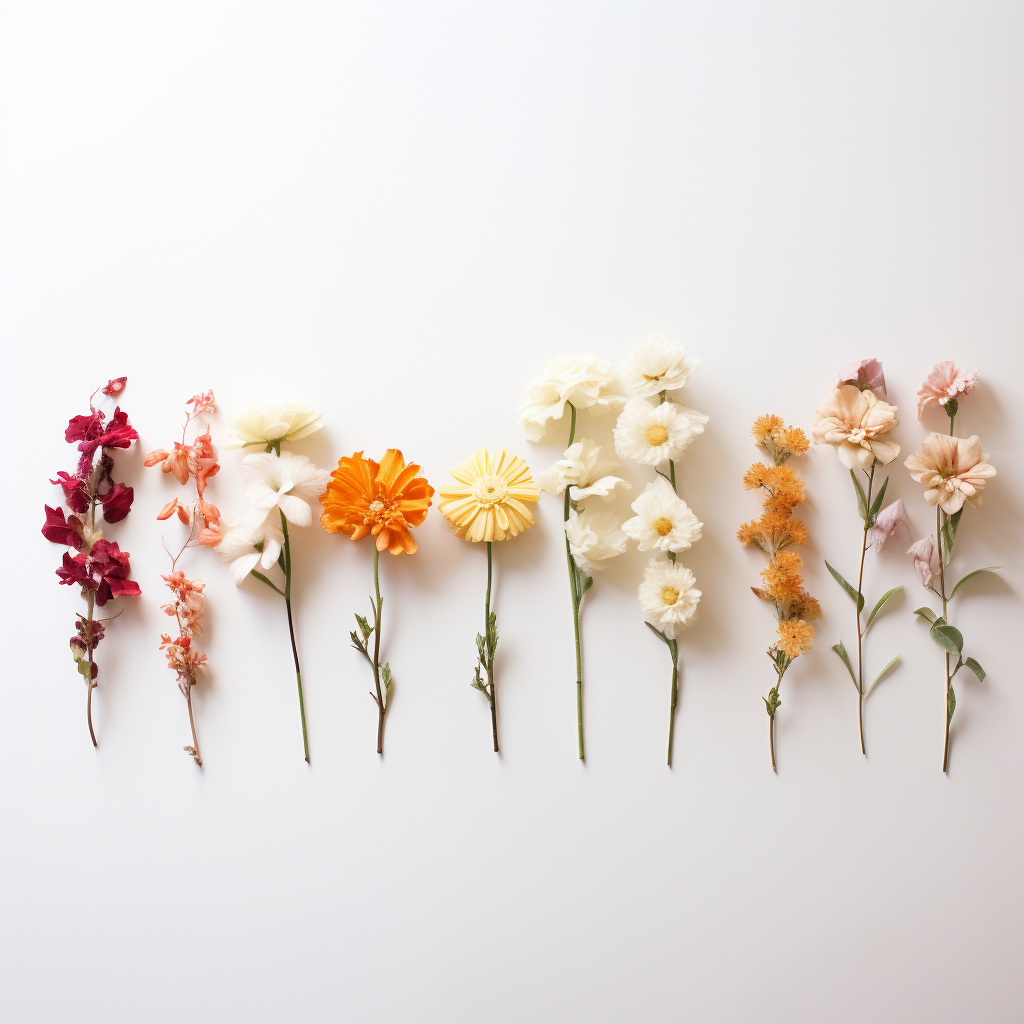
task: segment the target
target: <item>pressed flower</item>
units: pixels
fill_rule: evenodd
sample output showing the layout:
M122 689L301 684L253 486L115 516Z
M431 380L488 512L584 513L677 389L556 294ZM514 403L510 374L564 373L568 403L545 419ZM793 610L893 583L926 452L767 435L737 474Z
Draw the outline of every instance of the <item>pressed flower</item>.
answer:
M970 393L977 383L979 371L964 370L957 367L953 361L943 361L935 364L918 392L918 404L917 413L919 421L929 404L936 402L945 409L951 420L955 419L959 398Z
M756 597L772 606L779 623L776 639L767 652L778 678L764 700L769 718L769 741L772 767L775 771L774 720L781 703L779 693L784 674L796 657L810 649L815 634L807 622L820 616L820 604L803 588L802 559L791 547L804 544L808 541L807 526L791 517L795 507L805 500L804 484L798 473L786 462L808 450L806 436L797 428L787 426L778 415L766 415L756 419L751 432L757 447L771 459L772 466L759 462L749 468L742 479L745 490L761 489L766 493L761 519L743 524L736 534L741 544L759 547L768 558L768 564L761 572L764 588L751 588Z
M280 451L281 443L300 440L323 428L322 414L305 402L287 402L276 404L263 404L229 417L229 442L225 448L244 448Z
M881 400L871 390L861 391L855 385L847 384L833 391L817 410L813 434L835 448L843 465L852 470L857 469L868 470L877 462L886 465L898 456L900 447L886 438L897 425L896 408Z
M417 464L406 465L401 451L389 448L379 463L363 457L362 451L340 459L321 501L324 510L320 522L326 532L347 534L353 542L369 535L374 538L373 572L375 593L370 599L374 619L372 627L366 617L355 615L358 629L349 633L353 647L365 657L373 673L375 693L370 692L378 710L377 753L382 755L385 714L390 705L392 677L389 662L380 663L380 644L383 601L379 581L379 554L386 550L394 555L414 553L419 549L409 530L420 525L426 517L434 491L425 478L417 476L420 468ZM371 655L370 636L374 637Z
M492 575L492 543L513 538L534 524L534 518L525 503L538 501L539 493L525 461L502 448L492 453L481 447L476 453L450 471L457 484L439 488L439 509L455 530L456 536L472 542L485 542L487 557L487 581L484 612L484 632L476 635L477 661L471 685L487 698L490 709L494 752L499 751L494 660L498 638L495 613L491 611Z
M832 383L830 387L834 390L846 385L852 385L863 391L870 391L883 400L886 396L886 388L883 370L881 362L876 359L864 359L852 363L843 368Z
M622 529L628 537L638 542L638 549L642 552L653 550L666 554L670 552L677 554L691 547L693 543L700 539L703 525L663 477L659 477L650 484L631 506L637 515L623 523Z
M684 627L692 624L702 592L696 588L696 579L689 569L677 563L652 560L648 564L639 588L639 598L645 620L670 640L677 640Z
M269 518L255 524L249 517L243 517L229 525L222 533L217 549L218 556L229 565L229 572L236 585L241 585L258 564L269 571L278 563L284 541L284 534Z
M687 356L682 346L659 334L643 340L636 345L625 363L622 376L626 385L633 394L642 398L653 397L665 391L673 391L682 388L699 366L700 359Z
M642 465L661 466L671 460L679 460L691 441L702 432L709 418L689 408L666 401L657 406L638 398L628 401L619 417L614 432L616 452L620 457Z
M915 570L923 586L929 589L932 581L940 572L939 555L938 549L930 536L925 536L910 546L907 553L913 556Z
M140 596L139 584L130 579L130 553L121 551L117 543L104 537L104 530L97 518L99 512L104 524L117 524L127 516L133 504L134 489L114 479L114 450L128 448L138 435L119 406L107 420L106 412L92 404L98 393L113 398L124 392L127 377L111 380L89 397L89 413L71 418L65 430L65 441L78 446L79 458L74 474L62 471L50 483L61 487L70 515L63 508L44 505L45 521L41 532L46 539L77 552L73 555L66 549L56 574L61 585L78 586L87 611L76 615L76 632L69 641L76 669L87 686L87 722L93 746L98 745L91 716L92 692L97 685L98 667L93 655L105 632L101 621L94 617L95 609L118 597Z
M562 356L550 361L539 379L529 386L523 394L518 411L521 426L530 441L539 441L543 439L553 421L561 420L567 404L573 409L589 409L592 413L599 414L618 410L626 399L613 391L614 371L610 364L590 354L580 356Z
M621 465L617 459L604 457L601 447L588 438L581 438L566 449L564 458L556 463L547 471L538 476L537 483L539 488L550 494L561 494L569 487L571 501L581 501L589 497L599 497L605 501L611 501L619 490L626 492L632 487L626 480L610 473Z
M868 547L881 548L889 537L893 536L901 526L905 528L909 537L909 523L902 499L898 499L878 513L874 525L868 529Z
M329 477L328 471L317 468L306 456L284 451L279 455L275 453L263 453L246 456L241 463L241 473L248 486L246 496L252 508L252 521L268 517L276 508L291 523L300 526L309 526L312 522L312 511L306 499L316 499L325 491Z
M985 487L987 481L996 475L996 470L988 461L988 456L982 453L979 437L959 438L931 432L922 444L922 450L910 456L905 463L914 480L925 487L925 500L932 507L939 506L948 516L958 512L966 501L979 506L982 499L980 493Z
M601 510L582 509L578 512L572 509L565 530L572 556L580 570L588 574L605 570L612 558L625 552L626 536L613 513Z

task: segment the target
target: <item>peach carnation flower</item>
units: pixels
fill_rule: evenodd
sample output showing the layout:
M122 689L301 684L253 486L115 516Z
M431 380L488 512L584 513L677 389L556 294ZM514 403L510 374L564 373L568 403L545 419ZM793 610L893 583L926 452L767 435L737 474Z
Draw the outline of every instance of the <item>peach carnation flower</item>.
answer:
M944 407L950 400L969 393L975 386L980 372L958 369L952 360L936 363L918 392L918 420L922 418L923 411L928 404L936 402Z
M939 505L949 516L960 511L966 499L977 506L981 503L980 491L984 489L986 480L996 475L996 469L988 462L988 455L982 453L978 435L964 439L933 432L924 440L921 451L913 454L905 462L914 480L925 486L925 499L930 506Z
M900 447L886 438L898 424L895 407L880 399L870 390L862 391L852 384L847 384L833 391L817 410L813 435L836 448L841 461L847 468L869 470L876 459L883 465L890 463L899 455Z

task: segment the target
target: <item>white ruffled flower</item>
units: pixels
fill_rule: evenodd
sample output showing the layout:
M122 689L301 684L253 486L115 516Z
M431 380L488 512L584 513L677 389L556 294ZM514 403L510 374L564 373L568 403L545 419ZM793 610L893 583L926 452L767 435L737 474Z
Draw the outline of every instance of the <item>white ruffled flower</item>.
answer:
M687 549L695 542L700 539L703 525L683 500L676 494L668 481L659 475L631 505L637 516L626 521L622 527L627 536L637 541L640 552L655 550L663 553L678 553Z
M573 508L565 528L571 553L578 567L588 574L605 569L610 559L625 552L627 539L612 512L583 509L578 512Z
M552 420L561 420L568 402L578 409L589 409L596 414L619 410L626 399L611 390L615 372L609 363L589 354L575 357L561 356L549 362L540 379L529 386L522 396L518 412L521 426L530 441L542 440Z
M264 453L249 455L242 460L241 469L243 477L249 485L245 493L252 506L252 510L245 520L254 524L267 518L273 509L279 508L289 522L299 526L309 526L312 522L312 511L305 498L317 499L325 490L330 477L328 471L317 468L307 457L285 451L280 454Z
M683 347L659 334L638 343L626 361L622 376L630 392L641 397L652 397L666 390L676 390L683 387L700 363L698 358L686 356Z
M694 618L701 593L695 586L695 578L690 570L676 563L652 560L645 571L638 593L645 619L669 639L677 639L683 628L691 623Z
M229 441L224 447L229 449L246 448L264 449L273 442L278 449L281 442L303 439L323 427L322 414L305 402L288 402L279 404L261 404L244 412L229 416Z
M635 398L628 402L619 417L613 433L616 451L621 457L640 464L658 466L669 460L678 460L692 440L703 431L710 417L684 406L669 402L653 405L643 399Z
M228 526L216 548L219 557L229 564L229 571L236 585L240 585L253 569L261 562L264 569L269 570L277 563L283 544L283 532L269 521L254 523L241 518Z
M589 438L582 438L565 450L565 458L555 463L547 472L537 475L537 486L551 495L563 493L566 487L570 487L570 497L574 502L596 495L606 501L612 500L617 490L628 491L632 488L626 480L607 473L621 465L617 459L602 457L602 448Z

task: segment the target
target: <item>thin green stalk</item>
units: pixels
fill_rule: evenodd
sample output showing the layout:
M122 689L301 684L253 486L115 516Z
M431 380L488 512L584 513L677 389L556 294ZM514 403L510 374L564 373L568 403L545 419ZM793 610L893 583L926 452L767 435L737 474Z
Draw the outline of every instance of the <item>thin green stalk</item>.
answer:
M284 596L296 676L302 730L305 762L310 763L307 729L299 660L295 636L291 603L292 562L290 547L290 538L287 520L283 512L280 513L284 541L282 549L284 562L285 582Z
M575 640L577 699L578 745L578 754L581 761L585 759L582 706L582 655L579 613L581 596L579 573L574 561L568 539L566 534L566 554L570 580ZM570 432L567 448L574 443L577 413L575 406L569 403L571 414ZM570 488L567 484L564 495L563 521L568 524L571 508Z
M672 673L670 719L667 753L667 765L671 768L672 762L674 735L674 727L678 697L678 646L676 640L671 640L668 645L672 659Z
M379 663L381 623L382 613L382 601L379 582L379 551L375 544L373 569L376 600L375 611L374 646L373 669L378 711L377 754L383 754L383 737L386 703L381 690Z
M862 657L862 649L863 633L861 625L861 605L863 601L863 576L869 526L869 517L866 510L870 509L872 496L874 471L877 463L873 462L870 470L865 511L864 526L857 589L858 596L857 619L858 644L857 648L858 666L858 722L862 755L866 755L863 726L863 710L864 688Z
M488 541L486 545L487 561L487 585L485 595L485 628L484 632L486 660L485 666L488 682L494 752L499 752L499 747L497 730L496 699L496 689L493 672L494 649L491 642L492 633L490 623L491 619L490 602L492 583L492 542Z
M945 559L942 544L943 513L940 506L936 506L936 549L939 555L940 571L940 594L942 601L942 616L944 621L948 622L947 604L948 600L945 589L944 576L944 565ZM950 668L950 653L945 650L944 657L945 677L946 681L945 694L945 730L942 769L943 773L947 772L948 764L950 715L949 710L949 693L951 685Z

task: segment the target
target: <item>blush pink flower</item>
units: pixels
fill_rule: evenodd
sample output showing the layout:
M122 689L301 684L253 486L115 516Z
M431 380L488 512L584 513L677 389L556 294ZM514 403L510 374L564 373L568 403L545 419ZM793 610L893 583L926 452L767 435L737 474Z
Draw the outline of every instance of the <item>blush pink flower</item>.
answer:
M875 546L876 550L880 550L888 538L894 535L901 526L906 528L909 536L909 523L902 499L897 499L878 514L875 524L868 531L867 547Z
M980 491L984 489L987 480L996 475L996 469L987 461L988 456L982 453L979 437L959 438L932 432L923 442L921 451L913 454L904 462L914 479L925 487L925 499L930 506L939 505L949 516L961 510L966 499L975 505L981 504Z
M880 398L886 398L886 389L882 365L878 359L866 359L853 362L842 369L830 386L834 390L848 384L857 387L860 391L870 390Z
M927 405L934 401L944 407L951 400L970 393L976 384L980 371L963 370L956 367L953 361L945 361L935 364L918 393L918 420L922 418L923 411Z
M849 469L869 470L876 459L883 465L890 463L898 456L901 448L886 438L898 424L895 407L882 400L871 390L861 391L856 385L845 384L832 392L817 410L813 435L836 448L841 462Z
M907 553L914 556L914 567L921 581L922 585L928 588L933 577L939 573L940 569L938 552L931 537L927 536L913 544Z

